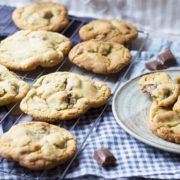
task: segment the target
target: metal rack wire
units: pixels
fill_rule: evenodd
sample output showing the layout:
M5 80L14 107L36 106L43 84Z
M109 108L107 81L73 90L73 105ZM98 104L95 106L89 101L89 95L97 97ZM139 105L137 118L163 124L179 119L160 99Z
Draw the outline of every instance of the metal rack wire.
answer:
M142 50L148 38L148 34L142 31L139 31L139 39L142 39L139 47L136 54L133 58L133 60L129 67L124 69L123 71L118 74L103 76L105 75L96 75L87 71L82 70L75 66L70 63L67 58L58 66L51 68L45 69L41 68L37 68L35 71L26 73L25 74L21 72L16 72L22 79L32 84L41 76L52 72L61 71L67 71L82 74L90 77L95 80L104 81L107 85L111 87L112 91L112 96L120 84L125 81L126 75L134 62L138 60L138 57ZM109 102L111 101L112 97L111 97L108 102L105 106L97 109L98 115L91 123L89 130L84 136L83 140L78 145L78 151L71 160L65 165L61 168L62 172L56 171L58 179L64 179L70 168L73 163L80 154L85 147L87 140L99 123L104 112L105 112ZM6 131L15 124L25 121L31 121L32 118L26 116L21 112L14 115L18 108L19 104L17 103L7 108L4 108L0 111L4 113L0 120L0 125L2 129L3 126L7 126L2 132ZM40 179L44 177L47 173L47 171L43 171L37 172L37 176L33 177L29 175L31 172L19 166L15 163L8 161L1 157L0 162L0 172L6 173L10 174L15 175L21 178L32 179ZM87 23L87 19L83 19L77 18L71 16L69 25L61 32L63 34L70 38L73 44L75 44L80 41L78 34L79 28L86 23ZM17 29L12 22L11 18L7 17L7 21L3 27L0 26L0 36L6 37L6 35L14 33ZM83 116L78 118L73 122L68 123L68 130L76 132L75 128L77 127L83 117ZM8 11L10 17L13 8L5 7ZM63 126L67 127L66 122L62 122L56 125ZM22 168L18 172L22 171L21 175L16 173L16 168ZM6 164L10 164L8 168L3 166L4 161ZM2 6L0 6L1 11L4 7ZM8 126L7 122L11 122ZM128 47L131 48L132 44ZM10 118L11 120L7 119Z

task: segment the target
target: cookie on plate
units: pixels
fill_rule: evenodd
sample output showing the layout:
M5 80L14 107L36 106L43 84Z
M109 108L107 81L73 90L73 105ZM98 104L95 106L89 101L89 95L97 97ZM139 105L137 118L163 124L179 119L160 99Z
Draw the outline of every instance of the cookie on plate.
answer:
M21 29L40 30L54 31L58 31L64 28L68 23L69 22L67 10L64 5L56 3L48 2L34 2L22 7L16 9L13 13L12 18L17 27Z
M37 119L44 121L52 122L60 120L67 120L76 118L85 113L88 109L98 107L106 103L111 94L110 88L107 87L104 83L100 82L95 82L89 78L84 76L72 73L66 72L56 72L40 77L37 81L33 86L34 88L31 90L29 92L23 100L21 101L20 108L23 112Z
M138 33L136 29L131 23L120 20L95 20L85 25L80 29L79 34L81 39L84 40L96 39L99 40L109 41L118 43L123 44L127 43L131 41L137 37Z
M40 170L49 169L64 163L72 157L75 153L77 149L76 144L76 140L74 136L68 131L60 127L43 122L25 122L27 123L22 123L14 126L7 132L1 136L0 141L0 156L18 162L22 166L32 170Z
M177 76L176 79L176 83L179 84L180 84L180 76Z
M177 99L179 95L180 92L180 88L178 84L172 83L164 83L166 84L161 84L157 86L154 90L152 90L150 94L154 101L156 101L159 106L167 107L173 105Z
M180 113L180 96L178 96L178 98L173 107L173 111L178 112L176 113Z
M166 112L172 111L172 108L170 107L163 107L158 105L157 102L153 101L150 108L149 115L149 119L148 117L149 121L150 127L153 122L154 117L159 114L162 114Z
M15 73L11 72L5 67L1 65L0 66L0 106L6 105L12 103L20 101L27 93L29 90L29 85L25 82L20 79Z
M104 74L114 73L119 72L119 71L130 63L131 57L130 51L126 48L123 45L111 42L105 42L97 40L90 40L78 44L70 51L69 56L70 61L80 67L93 72L95 73Z
M149 123L150 128L152 132L161 138L166 140L180 144L180 114L175 112L171 110L171 108L160 107L156 102L153 102L153 103L150 110Z
M1 64L11 69L22 71L27 71L35 69L39 66L46 67L51 67L56 65L63 61L63 60L70 49L71 47L71 43L69 39L62 35L58 33L45 31L40 31L22 30L8 37L0 43L0 64Z
M163 72L155 72L157 73L152 73L145 75L142 76L139 81L140 88L143 93L149 93L153 90L156 89L157 86L161 84L172 83L174 83L170 76L167 73Z

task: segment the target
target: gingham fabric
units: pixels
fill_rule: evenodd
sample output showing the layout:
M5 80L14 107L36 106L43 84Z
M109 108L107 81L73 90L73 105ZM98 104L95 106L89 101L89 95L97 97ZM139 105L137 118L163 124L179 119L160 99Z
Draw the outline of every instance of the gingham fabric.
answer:
M180 179L180 155L163 151L142 143L129 135L117 124L113 116L110 103L96 128L89 138L83 150L74 162L68 172L66 178L69 179L105 179L141 179L139 177L161 179ZM49 180L58 179L58 174L61 174L66 165L47 171L42 174L42 172L33 172L21 167L17 164L11 161L5 159L1 159L0 168L0 179L4 180L8 179L13 180L36 179ZM144 62L148 60L154 59L159 52L168 47L173 51L179 62L180 58L180 42L174 42L158 39L151 39L146 45L138 60L134 63L126 77L128 79L148 71L145 69ZM80 120L78 124L71 132L78 138L78 144L79 146L84 139L84 135L89 132L89 130L101 110L101 108L88 111ZM102 147L107 147L115 155L117 162L115 166L107 168L100 167L93 158L94 149L95 150ZM3 123L0 129L2 133L8 130L16 119L13 116L9 115ZM70 121L61 124L64 128L70 129L74 122ZM0 119L7 112L7 108L1 107ZM135 56L136 51L130 52ZM2 173L5 171L9 173Z

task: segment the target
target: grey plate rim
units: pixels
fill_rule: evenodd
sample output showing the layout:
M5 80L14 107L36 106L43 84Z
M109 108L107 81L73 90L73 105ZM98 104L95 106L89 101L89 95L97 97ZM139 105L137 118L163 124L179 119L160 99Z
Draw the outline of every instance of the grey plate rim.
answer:
M138 135L130 129L125 125L124 125L122 120L118 116L116 112L115 103L117 97L119 93L122 89L126 88L127 85L133 81L139 78L144 75L153 73L157 72L161 72L176 71L180 71L180 68L171 68L173 69L162 70L154 71L141 74L130 79L119 86L116 91L112 99L112 111L116 121L120 127L124 129L127 133L136 139L146 144L164 151L166 151L174 153L180 154L180 151L179 151L176 149L171 148L167 146L160 146L159 144L144 138Z

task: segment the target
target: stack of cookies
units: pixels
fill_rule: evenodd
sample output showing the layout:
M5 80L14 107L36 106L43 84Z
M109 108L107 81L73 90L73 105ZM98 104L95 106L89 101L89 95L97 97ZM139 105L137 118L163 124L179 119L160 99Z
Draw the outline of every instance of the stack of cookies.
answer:
M151 131L158 136L163 139L180 144L180 93L179 78L178 76L176 81L173 81L169 75L167 73L163 72L158 72L146 75L145 75L139 80L140 88L143 93L149 93L153 101L150 109L149 118L149 126Z
M31 91L28 84L20 79L16 74L8 70L27 71L35 70L39 66L46 68L55 66L61 63L69 52L69 57L70 61L80 67L92 72L102 74L109 74L118 72L124 67L130 63L131 57L130 52L124 45L137 37L137 31L134 26L127 22L116 20L98 20L91 22L80 29L80 38L85 41L76 45L71 51L71 40L57 32L66 27L69 21L67 10L62 4L42 2L36 2L17 9L13 12L12 18L14 22L21 30L1 41L0 46L0 106L6 105L17 102L20 103L20 109L25 113L31 116L36 120L40 120L41 122L36 121L23 123L14 126L0 138L0 156L19 162L19 164L30 169L35 170L49 169L64 163L72 157L77 151L76 138L68 131L55 125L47 124L64 120L71 120L80 116L87 112L91 108L95 108L104 105L108 100L111 95L111 90L104 82L96 82L87 77L69 72L56 72L42 76L35 82Z

